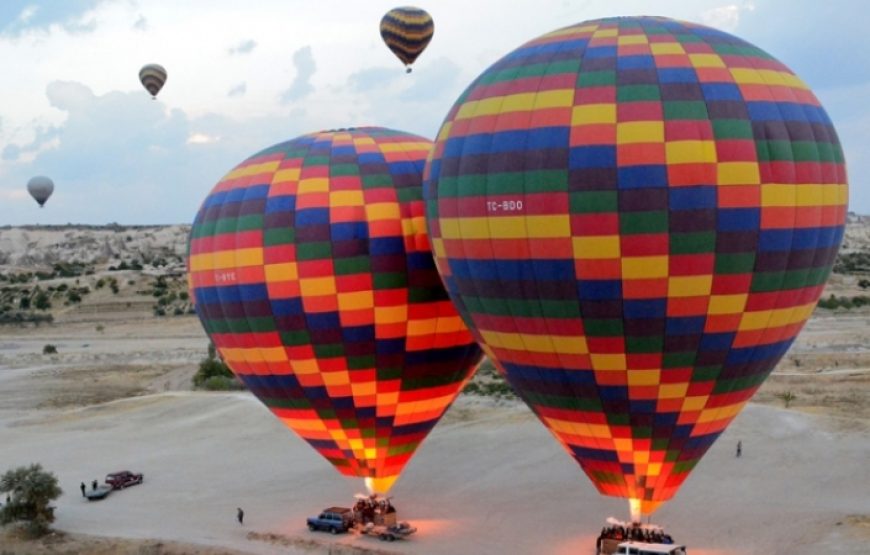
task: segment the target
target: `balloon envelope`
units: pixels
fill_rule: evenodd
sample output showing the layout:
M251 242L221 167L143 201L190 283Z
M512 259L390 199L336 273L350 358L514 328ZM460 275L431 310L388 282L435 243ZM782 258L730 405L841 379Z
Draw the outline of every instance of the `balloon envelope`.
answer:
M147 64L140 69L139 75L140 81L143 85L154 98L157 95L164 85L167 78L167 72L160 64Z
M54 189L53 181L49 178L44 176L35 176L28 181L27 188L30 195L36 200L40 207L43 207L52 194Z
M843 154L832 123L806 84L770 55L736 37L707 27L660 18L634 17L589 21L533 39L494 64L471 84L448 113L426 169L427 218L436 261L450 294L470 329L507 379L604 494L632 498L646 514L673 496L692 468L774 368L815 307L841 241L846 212L847 188Z
M425 49L431 40L434 33L434 23L430 15L423 9L412 7L399 7L391 10L383 16L380 25L380 32L383 40L388 47L406 66L410 66Z
M422 171L431 142L416 136L379 127L313 133L266 149L238 165L218 183L202 205L191 231L189 265L192 289L201 322L225 361L255 395L344 475L365 477L374 491L385 493L473 372L482 355L447 296L434 265L425 229L421 181Z

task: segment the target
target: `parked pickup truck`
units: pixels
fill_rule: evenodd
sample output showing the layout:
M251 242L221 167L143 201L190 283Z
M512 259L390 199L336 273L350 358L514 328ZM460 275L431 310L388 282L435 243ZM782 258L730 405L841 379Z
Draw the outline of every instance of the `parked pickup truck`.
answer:
M353 515L350 508L336 507L332 507L322 511L318 516L307 518L307 525L310 531L320 530L327 531L334 534L347 532L353 524Z
M143 483L143 474L139 473L135 473L126 470L108 474L105 479L105 483L109 485L113 489L123 489L128 486Z

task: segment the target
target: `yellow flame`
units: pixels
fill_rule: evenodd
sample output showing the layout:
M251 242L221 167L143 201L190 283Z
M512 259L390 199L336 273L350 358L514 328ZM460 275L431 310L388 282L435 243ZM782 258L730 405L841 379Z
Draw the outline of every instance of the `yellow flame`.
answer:
M369 494L380 494L385 495L391 488L398 476L392 476L388 477L364 477L365 484Z
M636 498L629 498L629 508L632 522L641 522L641 500Z

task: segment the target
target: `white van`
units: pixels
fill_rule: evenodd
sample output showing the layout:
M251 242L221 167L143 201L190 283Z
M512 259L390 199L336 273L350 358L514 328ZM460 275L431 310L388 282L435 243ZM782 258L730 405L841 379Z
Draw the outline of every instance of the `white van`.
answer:
M673 544L664 544L636 542L630 541L628 542L623 542L619 544L616 553L618 555L686 555L687 551L685 545Z

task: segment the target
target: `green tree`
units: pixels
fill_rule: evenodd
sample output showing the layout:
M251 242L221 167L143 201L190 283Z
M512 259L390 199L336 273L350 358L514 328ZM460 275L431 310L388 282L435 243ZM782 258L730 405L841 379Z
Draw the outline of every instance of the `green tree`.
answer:
M220 358L213 343L209 343L207 357L200 362L198 370L192 380L195 387L201 387L207 389L242 389L243 387L226 364Z
M789 408L791 403L798 397L791 391L787 391L782 393L776 394L776 396L784 402L785 408Z
M59 486L57 478L53 473L45 471L40 464L32 464L28 467L23 466L9 470L0 477L0 494L7 495L9 500L0 510L0 524L6 525L15 522L25 522L27 531L35 538L48 532L49 526L54 520L54 508L49 504L63 493Z
M34 305L37 309L42 310L46 310L51 308L51 303L48 296L45 292L40 291L36 296L34 301Z

